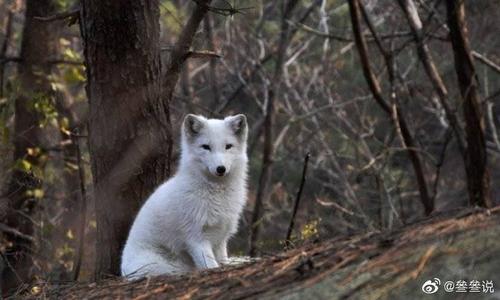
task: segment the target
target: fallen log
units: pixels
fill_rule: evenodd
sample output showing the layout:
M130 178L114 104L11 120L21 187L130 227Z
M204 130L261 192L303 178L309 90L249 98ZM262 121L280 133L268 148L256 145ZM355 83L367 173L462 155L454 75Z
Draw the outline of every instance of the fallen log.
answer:
M371 232L310 244L242 265L215 270L194 273L187 276L162 276L129 282L120 278L105 280L98 283L69 283L65 284L39 283L28 288L18 294L30 299L223 299L403 299L418 299L424 297L423 284L429 280L439 289L435 292L440 298L457 296L457 291L445 291L445 283L464 280L467 284L476 279L480 284L491 281L497 294L481 290L480 299L497 296L500 288L500 274L498 270L500 263L500 206L492 209L470 209L434 215L419 222L392 232Z

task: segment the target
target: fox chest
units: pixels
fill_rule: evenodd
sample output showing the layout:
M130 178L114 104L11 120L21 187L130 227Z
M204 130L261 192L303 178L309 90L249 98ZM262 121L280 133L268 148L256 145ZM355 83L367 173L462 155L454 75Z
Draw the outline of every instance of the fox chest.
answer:
M206 220L203 226L203 230L204 234L215 237L219 238L220 237L224 237L230 234L230 232L236 221L234 212L226 211L222 208L217 207L217 208L212 207L206 210Z
M216 222L206 222L202 229L204 236L209 240L217 243L226 239L227 239L230 234L232 226L232 224L228 221L230 220L220 220Z
M199 215L203 216L199 220L203 220L202 227L203 234L211 240L218 241L226 239L235 231L242 206L237 199L244 198L240 195L238 195L231 191L227 191L223 192L206 193L203 198L203 204L199 208Z

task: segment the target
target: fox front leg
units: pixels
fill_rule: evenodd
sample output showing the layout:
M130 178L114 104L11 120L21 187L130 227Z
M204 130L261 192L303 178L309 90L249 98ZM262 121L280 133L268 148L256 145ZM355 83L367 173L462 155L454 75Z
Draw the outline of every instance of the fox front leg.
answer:
M188 252L192 258L195 265L197 269L201 269L216 268L220 266L217 261L211 246L208 241L194 241L187 244Z
M215 257L218 263L220 264L224 264L228 263L227 244L227 240L225 240L220 243L220 244L214 246L214 251Z

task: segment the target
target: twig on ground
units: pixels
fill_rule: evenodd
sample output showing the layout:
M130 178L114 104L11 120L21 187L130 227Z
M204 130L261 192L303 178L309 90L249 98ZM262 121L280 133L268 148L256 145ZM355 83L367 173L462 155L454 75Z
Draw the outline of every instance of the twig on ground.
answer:
M415 279L419 276L425 267L425 266L431 257L433 253L436 249L437 248L436 244L432 245L431 245L422 257L420 261L419 262L418 266L414 272L412 274L412 278Z

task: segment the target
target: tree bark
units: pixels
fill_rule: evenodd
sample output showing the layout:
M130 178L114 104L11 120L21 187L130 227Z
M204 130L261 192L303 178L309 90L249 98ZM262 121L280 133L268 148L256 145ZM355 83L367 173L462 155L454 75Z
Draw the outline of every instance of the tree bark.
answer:
M161 77L159 31L159 9L157 0L118 1L84 0L82 4L82 29L88 81L87 92L89 100L89 147L94 185L95 208L97 221L96 262L95 279L119 274L120 256L132 222L143 201L171 172L169 165L171 144L168 101L161 101Z
M51 64L46 60L57 53L57 24L37 21L34 17L52 15L55 10L55 3L51 0L27 0L26 5L25 22L23 27L20 58L18 69L21 93L15 100L15 117L13 141L14 145L13 162L26 161L32 168L15 168L12 173L7 192L6 197L0 200L8 202L6 206L0 205L0 207L7 207L7 212L0 212L0 216L6 213L4 220L6 225L12 229L17 230L18 234L5 233L3 236L4 242L8 246L3 255L5 267L1 277L1 283L2 295L21 284L30 282L34 275L32 271L33 263L32 255L37 245L33 236L35 228L31 217L36 209L37 201L30 192L41 186L41 179L34 174L33 169L40 167L39 155L30 155L27 151L31 148L41 147L43 131L39 126L42 117L35 107L36 102L42 99L53 99L54 95L48 77L51 72Z
M428 215L434 210L434 201L429 195L422 164L418 155L415 142L399 106L394 102L394 111L390 104L384 99L380 85L371 68L368 56L367 45L361 29L361 24L360 19L361 13L361 9L359 0L348 0L350 11L352 28L362 67L364 76L375 100L382 109L393 121L394 125L398 131L400 131L403 142L403 146L407 149L410 160L413 166L420 195L420 199L424 207L425 214Z
M467 34L467 30L465 20L465 9L463 0L446 0L447 22L450 32L450 37L454 54L455 67L460 91L463 101L463 111L464 115L467 146L465 157L465 161L467 174L467 181L470 204L486 207L491 206L490 183L489 174L487 168L487 155L485 137L485 126L482 106L478 93L478 85L474 66Z
M4 39L2 45L0 49L0 98L4 98L4 84L5 70L5 66L6 62L5 59L10 41L12 35L13 13L10 9L7 15L6 20Z
M210 59L209 64L209 69L207 73L208 82L209 82L211 90L214 108L219 105L220 99L217 76L216 63L215 59ZM211 51L216 51L215 46L213 28L213 20L210 15L207 15L204 20L204 26L207 43L207 49Z

